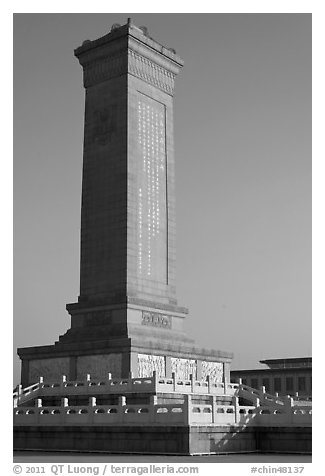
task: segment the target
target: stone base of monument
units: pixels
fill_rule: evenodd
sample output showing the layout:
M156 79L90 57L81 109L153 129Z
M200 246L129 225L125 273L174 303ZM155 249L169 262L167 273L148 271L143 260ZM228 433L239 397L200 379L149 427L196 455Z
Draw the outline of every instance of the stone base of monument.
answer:
M296 405L292 398L280 399L265 393L265 388L259 391L240 384L228 384L194 379L160 378L155 371L153 377L143 378L113 379L110 375L104 380L93 380L89 375L85 381L68 381L64 375L59 382L40 381L25 389L20 386L14 394L14 449L39 450L105 452L109 453L174 454L178 455L235 453L261 451L311 453L311 406Z
M205 380L208 374L213 381L230 382L230 365L233 353L202 348L195 344L194 340L187 337L183 329L183 322L188 309L169 305L164 306L134 299L126 304L87 306L83 303L69 304L67 308L71 316L71 328L53 345L21 348L17 351L22 362L21 383L25 387L43 377L47 380L58 380L64 373L70 380L85 379L87 374L98 379L104 378L110 372L114 378L128 378L131 373L135 377L150 377L155 370L160 377L171 377L173 372L180 379L188 379L190 375L199 380Z

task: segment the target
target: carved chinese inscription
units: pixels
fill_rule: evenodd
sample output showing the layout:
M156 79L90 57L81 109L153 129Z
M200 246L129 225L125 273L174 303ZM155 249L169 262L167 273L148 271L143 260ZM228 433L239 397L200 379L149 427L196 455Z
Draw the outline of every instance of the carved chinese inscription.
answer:
M167 198L166 175L166 133L165 129L166 113L164 105L139 93L137 108L137 135L139 162L139 168L137 178L138 197L137 210L137 239L138 243L137 264L138 275L143 278L150 279L163 283L167 283Z
M171 316L166 315L158 313L146 311L142 311L142 325L146 325L158 327L166 328L170 329L172 327L171 322Z

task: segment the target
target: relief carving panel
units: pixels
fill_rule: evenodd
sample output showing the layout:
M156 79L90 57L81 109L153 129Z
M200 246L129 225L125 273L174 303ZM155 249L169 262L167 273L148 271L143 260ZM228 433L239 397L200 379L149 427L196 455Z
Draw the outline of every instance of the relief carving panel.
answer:
M210 381L215 383L219 382L218 383L223 381L223 364L220 362L218 362L202 361L202 379L205 380L209 374L210 378Z
M138 375L140 378L151 377L156 370L158 377L165 377L166 373L165 358L164 356L160 356L145 354L138 354Z
M177 379L182 380L187 380L189 379L191 374L192 374L194 379L198 378L197 377L197 364L196 360L191 359L175 358L171 357L171 371L175 373Z

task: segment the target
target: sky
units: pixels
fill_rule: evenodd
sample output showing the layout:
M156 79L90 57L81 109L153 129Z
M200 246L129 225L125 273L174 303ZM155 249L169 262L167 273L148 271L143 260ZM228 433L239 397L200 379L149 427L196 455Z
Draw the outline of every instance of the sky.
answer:
M187 332L200 346L234 352L233 368L258 368L260 359L311 356L311 14L288 13L246 14L14 14L13 62L14 66L14 331L14 384L19 380L19 360L16 354L17 347L52 344L70 327L70 318L65 309L66 303L76 302L79 294L79 242L84 100L81 68L72 51L87 39L95 39L109 32L113 23L125 24L129 16L137 26L145 25L154 39L168 47L174 48L184 61L184 68L176 79L174 106L177 230L177 289L178 303L191 309L186 324Z

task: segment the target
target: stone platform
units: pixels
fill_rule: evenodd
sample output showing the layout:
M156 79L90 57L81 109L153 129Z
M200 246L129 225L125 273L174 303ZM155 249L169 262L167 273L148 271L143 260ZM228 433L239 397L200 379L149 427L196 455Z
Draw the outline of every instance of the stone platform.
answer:
M115 426L109 428L100 426L96 427L81 426L61 427L29 427L14 427L14 450L26 450L61 451L101 452L117 454L194 455L258 452L265 453L288 453L311 454L312 450L312 428L291 428L247 427L238 431L238 427L179 427L169 426L148 428L142 426L129 428L125 427Z
M144 378L114 379L110 377L99 381L88 378L83 381L68 381L64 375L60 382L46 382L42 380L26 389L19 388L14 394L14 449L23 449L67 451L102 451L110 453L177 454L215 454L237 452L267 451L311 453L311 406L296 406L292 398L280 399L267 394L264 389L258 391L241 384L226 384L200 380L178 380L174 374L172 378L161 378L155 373L154 377Z

